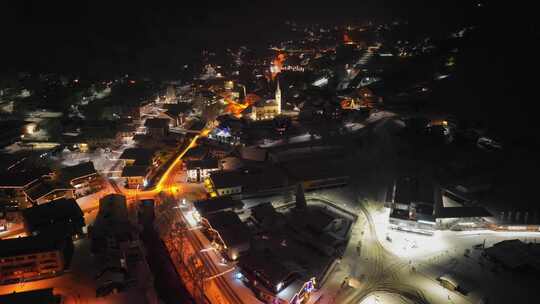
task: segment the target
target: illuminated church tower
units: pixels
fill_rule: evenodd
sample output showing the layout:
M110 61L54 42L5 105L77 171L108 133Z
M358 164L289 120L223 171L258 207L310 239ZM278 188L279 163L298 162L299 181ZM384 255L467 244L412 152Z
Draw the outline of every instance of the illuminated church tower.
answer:
M275 101L277 105L277 114L280 115L281 113L281 92L279 82L279 78L277 81L277 85L275 93Z

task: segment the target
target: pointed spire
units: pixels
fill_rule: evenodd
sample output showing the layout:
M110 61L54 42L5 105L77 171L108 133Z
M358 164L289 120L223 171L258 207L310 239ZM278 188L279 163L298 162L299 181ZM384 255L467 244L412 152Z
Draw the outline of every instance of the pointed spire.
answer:
M281 91L279 82L279 78L277 78L276 81L277 81L277 85L275 93L275 100L277 104L278 110L278 114L281 114Z

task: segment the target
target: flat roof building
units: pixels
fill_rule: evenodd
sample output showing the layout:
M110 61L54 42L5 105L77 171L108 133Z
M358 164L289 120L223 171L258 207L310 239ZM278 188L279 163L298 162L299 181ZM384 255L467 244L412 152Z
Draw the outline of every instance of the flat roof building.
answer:
M274 257L272 256L263 256L256 254L251 254L241 257L238 264L242 270L243 274L249 278L250 277L263 285L269 293L277 294L295 280L299 275L296 271L287 267Z
M146 120L144 126L145 126L147 130L147 134L156 137L163 137L168 135L169 131L169 119L165 118L151 118Z
M395 185L395 189L393 203L398 204L405 205L409 205L413 203L420 204L435 205L434 187L433 183L418 178L412 177L405 177L396 180Z
M128 211L127 206L126 199L124 195L116 194L109 194L100 199L99 204L98 215L95 221L100 221L104 220L109 221L124 222L128 222Z
M189 182L201 182L208 178L209 174L214 171L219 170L219 163L217 159L213 158L206 158L201 160L189 160L186 162L187 180Z
M193 106L189 103L179 103L175 104L169 104L165 106L167 110L164 114L171 119L173 126L179 126L185 123L187 117L189 117L193 112Z
M15 292L8 294L0 295L0 303L5 304L22 304L20 303L29 304L59 304L63 301L61 295L54 294L53 288L46 288L44 289L39 289L27 291L19 292Z
M19 168L15 170L9 170L0 174L0 209L10 209L17 210L26 208L30 203L25 191L26 190L39 182L43 179L47 179L51 178L51 170L47 168L38 168L26 170Z
M290 187L287 176L280 168L272 166L265 166L261 168L245 168L240 170L230 171L219 171L211 172L208 181L205 182L211 196L238 195L244 197L264 195L268 195L282 192Z
M154 151L150 149L140 148L126 148L122 153L117 159L124 160L125 165L148 165L152 164L152 162L154 155Z
M125 196L117 194L110 194L100 199L98 213L96 219L89 232L92 243L92 251L95 253L105 252L107 248L117 246L119 242L128 241L133 240L133 228L130 223L128 217L128 211Z
M53 234L46 235L41 234L36 236L24 237L0 240L0 283L4 284L18 282L22 279L34 279L39 277L52 275L65 269L67 263L65 250L69 244L67 240L61 235Z
M9 189L7 188L16 189L21 189L26 188L30 186L44 177L50 177L51 170L47 168L41 168L39 169L34 169L18 171L14 172L8 171L0 175L0 189Z
M75 197L79 197L93 193L98 192L102 187L102 180L98 174L96 170L92 161L87 161L74 166L65 167L61 169L61 173L62 179L71 185L75 189L74 192Z
M194 202L194 208L198 211L200 215L204 217L211 214L223 211L229 211L242 210L244 206L243 201L234 199L230 196L223 196L225 197L220 197L204 200Z
M289 178L301 184L305 190L313 190L325 188L344 186L348 184L349 178L345 164L338 162L333 163L312 161L296 161L288 163L282 165Z
M64 180L68 182L73 184L75 182L79 179L86 178L92 176L97 175L97 172L92 161L83 162L76 165L72 166L65 167L61 169L61 175Z
M442 196L440 188L433 182L429 181L424 178L420 178L407 176L396 180L393 187L391 201L391 208L389 220L392 228L431 235L436 227L436 213L442 206Z
M201 160L207 157L207 156L209 152L209 148L205 146L197 146L188 150L185 154L183 158L183 159L190 160Z
M251 216L255 221L263 230L268 231L273 231L281 228L286 225L286 221L283 215L277 212L271 203L269 202L265 203L259 204L251 209Z
M540 273L540 244L534 243L525 243L519 240L516 239L512 240L506 240L495 244L491 247L485 249L483 254L491 260L501 264L505 268L515 271L536 273Z
M64 198L73 198L75 189L70 185L61 181L57 181L42 179L35 183L31 186L24 190L28 200L33 204L36 205L44 204L53 200Z
M52 231L63 231L66 235L71 237L83 234L83 229L85 226L84 214L77 203L74 199L58 199L48 203L25 209L23 212L23 216L25 227L28 233L33 235L46 233Z
M306 279L297 266L293 266L273 255L269 255L250 254L240 258L238 265L241 269L242 279L247 286L254 291L255 295L261 300L267 303L286 303L290 304L301 303L309 298L309 294L314 291L316 282L314 277Z
M149 172L150 168L148 166L134 165L129 166L125 166L122 171L121 176L126 179L126 184L127 188L132 188L132 189L145 187L147 182L147 176Z

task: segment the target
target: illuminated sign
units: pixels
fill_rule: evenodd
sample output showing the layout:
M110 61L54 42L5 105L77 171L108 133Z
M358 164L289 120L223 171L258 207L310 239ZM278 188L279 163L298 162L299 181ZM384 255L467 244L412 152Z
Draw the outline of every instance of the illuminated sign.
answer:
M291 303L298 304L304 303L305 300L309 298L310 294L315 290L316 281L316 277L312 277L311 279L304 283L302 287L299 291L292 299Z
M230 128L228 127L217 128L217 133L216 135L220 137L230 137L231 135Z

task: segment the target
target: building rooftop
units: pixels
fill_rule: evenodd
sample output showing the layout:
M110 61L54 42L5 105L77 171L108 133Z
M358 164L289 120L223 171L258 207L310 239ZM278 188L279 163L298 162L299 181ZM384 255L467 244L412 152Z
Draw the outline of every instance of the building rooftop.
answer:
M78 223L82 226L84 226L84 215L80 207L74 199L67 199L64 198L55 200L48 203L36 206L23 210L23 217L25 222L29 227L32 230L37 227L60 225L64 225L67 219L71 223L75 224Z
M213 229L218 231L225 244L229 247L234 247L240 245L245 244L250 242L251 235L249 230L246 226L240 219L236 213L232 211L224 211L211 214L209 214L205 217Z
M148 171L148 166L134 165L130 166L125 166L122 171L121 177L145 177Z
M118 131L123 132L135 132L137 130L137 126L136 126L132 124L123 124L119 126Z
M172 104L168 104L165 106L167 110L166 114L171 117L179 116L181 114L186 114L191 112L192 110L192 106L191 104L182 102L183 103Z
M27 304L60 304L62 300L60 295L55 295L53 292L53 288L46 288L40 289L20 292L15 292L8 294L0 295L0 303L5 304L18 304L22 303Z
M188 150L185 154L183 158L186 159L201 159L205 158L208 154L209 149L205 146L197 146Z
M540 244L532 243L528 244L516 239L512 240L506 240L495 244L491 247L484 249L485 253L492 258L502 263L507 267L513 269L532 270L536 272L540 270Z
M288 186L288 181L287 177L281 169L271 166L267 166L263 168L254 168L231 171L216 171L209 174L215 188L220 189L241 186L242 188L242 192L255 192L282 188Z
M30 200L34 202L43 197L55 191L66 190L73 190L73 187L63 182L59 181L43 180L43 179L38 182L34 184L29 188L25 190L26 195Z
M215 169L219 168L219 164L217 159L213 158L204 158L206 159L198 160L189 160L186 162L186 166L187 170L202 169Z
M346 168L344 163L338 162L323 162L301 161L294 161L296 162L291 162L281 165L290 177L297 181L312 181L329 179L336 178L348 178L347 168Z
M32 169L14 172L9 171L4 173L0 174L0 188L23 188L28 185L51 173L51 170L47 168L42 168L38 169Z
M251 209L251 215L257 222L260 225L265 229L271 230L275 229L280 228L285 224L285 220L282 214L278 213L270 202L259 204Z
M92 250L96 252L111 245L107 240L109 238L119 241L135 239L136 230L130 223L128 217L128 211L125 196L117 194L111 194L100 199L98 214L91 230L89 230L92 241Z
M168 128L169 124L169 119L163 118L150 118L146 120L144 126L148 128L161 128L163 129Z
M69 182L73 181L74 179L86 177L97 173L97 172L92 161L87 161L89 162L84 162L74 166L65 167L61 169L61 174L64 180L68 181Z
M109 194L100 199L99 204L99 208L97 218L108 219L115 221L126 221L128 218L128 211L125 196L118 194Z
M27 121L10 119L11 120L6 120L0 121L0 127L4 130L8 129L9 130L18 129L18 131L22 131L22 127L29 123Z
M228 144L221 143L214 140L208 138L204 138L204 139L200 141L208 148L211 153L216 152L223 152L224 154L228 154L235 149L234 148L234 147Z
M276 100L274 99L265 99L267 100L262 99L258 101L252 106L259 108L265 107L276 106L278 105Z
M10 170L10 169L15 167L20 164L24 164L24 160L26 159L26 155L20 155L23 153L16 153L18 154L0 152L0 170Z
M7 257L30 254L42 252L52 251L60 249L62 244L63 239L56 239L50 235L36 235L38 236L21 237L17 238L5 239L0 240L0 257L4 258Z
M150 138L152 137L146 134L134 134L133 136L133 140L137 142L141 142Z
M322 159L326 160L331 159L342 159L346 151L342 146L336 146L322 145L314 146L313 143L307 142L300 142L296 145L280 145L269 147L268 152L273 161L281 163L294 162L300 160L307 160Z
M242 201L233 199L229 196L225 196L223 197L219 197L195 202L194 205L198 212L203 216L214 213L224 210L237 209L241 209L245 206Z
M247 174L240 170L235 171L216 171L210 173L210 178L214 186L219 189L224 188L228 188L232 187L241 186L247 181Z
M422 203L434 205L435 203L435 189L433 183L427 181L412 177L405 177L397 180L395 184L395 193L394 202L399 204Z
M147 164L150 163L154 153L152 150L143 148L128 148L123 151L123 152L119 157L118 159L125 160L134 160L139 163L143 163Z
M322 234L327 226L334 221L335 217L318 209L314 209L310 210L308 208L309 212L309 216L310 220L307 224L307 227L311 229L311 230Z
M240 157L243 159L262 162L267 160L267 150L265 149L254 146L250 146L246 147L241 147L238 149Z
M290 270L279 261L272 256L265 256L261 254L255 254L254 253L241 257L238 264L244 272L248 272L258 278L258 280L262 282L269 291L276 293L278 284L282 284L285 287L296 277L296 273Z
M201 120L195 120L193 121L192 121L188 129L191 131L199 131L203 130L206 125L206 122Z
M474 206L476 207L452 207L440 208L437 214L437 218L461 218L482 217L490 217L493 215L483 207Z
M392 218L396 218L405 220L409 220L409 211L407 210L398 209L394 208L391 213L390 216Z

